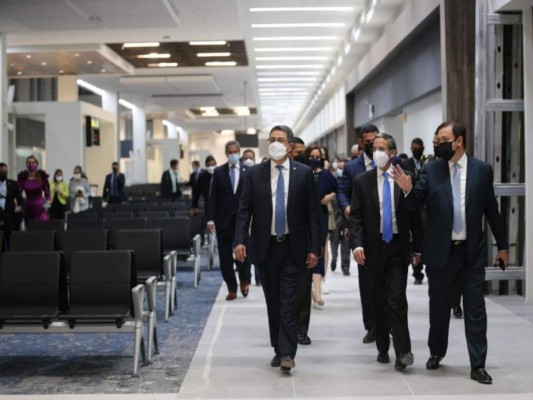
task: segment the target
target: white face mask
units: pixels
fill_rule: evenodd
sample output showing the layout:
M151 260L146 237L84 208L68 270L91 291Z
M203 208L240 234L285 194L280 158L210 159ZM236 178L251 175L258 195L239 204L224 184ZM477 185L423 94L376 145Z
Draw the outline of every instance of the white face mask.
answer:
M380 150L377 150L373 152L373 160L378 168L379 168L383 169L387 164L389 160L389 156L388 153Z
M73 174L73 178L77 180L81 179L81 174L79 173L75 173L77 174Z
M247 159L243 161L243 163L245 166L250 167L256 164L255 163L252 159Z
M63 176L56 176L56 181L58 182L62 182L63 180Z
M207 167L206 168L206 169L209 174L213 174L216 167L214 166L209 166Z
M331 166L333 168L331 169L337 170L338 166L338 163L334 161Z
M269 156L274 160L276 161L280 160L287 155L287 147L286 147L281 143L276 141L274 142L269 144L268 151Z
M336 173L339 178L341 178L343 174L343 170L342 169L338 169L337 168Z

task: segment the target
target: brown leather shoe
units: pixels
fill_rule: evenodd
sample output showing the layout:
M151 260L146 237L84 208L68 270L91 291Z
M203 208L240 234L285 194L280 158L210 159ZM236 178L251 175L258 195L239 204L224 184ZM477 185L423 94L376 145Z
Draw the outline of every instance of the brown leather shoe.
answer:
M281 361L280 368L281 372L288 373L292 370L291 369L295 367L295 364L294 359L293 359L289 356L282 356Z
M229 301L235 300L237 296L236 292L229 292L227 296L226 295L226 300Z
M248 297L247 296L249 292L249 282L245 281L242 281L240 284L240 288L241 292L244 297Z

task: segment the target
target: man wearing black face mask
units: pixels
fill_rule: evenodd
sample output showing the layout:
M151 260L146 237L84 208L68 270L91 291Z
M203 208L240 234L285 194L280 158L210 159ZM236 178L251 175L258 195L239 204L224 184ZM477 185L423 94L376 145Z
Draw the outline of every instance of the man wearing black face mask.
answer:
M6 164L0 161L0 228L4 233L7 242L11 232L20 229L21 217L21 207L23 199L16 181L8 179L8 168Z
M304 154L306 147L305 148L305 143L302 139L298 137L294 137L294 145L292 149L289 154L289 157L294 160L301 163L306 164L306 160Z
M364 148L364 153L360 156L348 162L345 166L337 194L338 204L344 215L347 220L349 219L353 183L357 175L375 168L375 164L372 158L373 154L373 143L374 139L379 133L378 128L372 124L368 124L361 127L360 132L360 141L359 148ZM362 308L364 327L367 332L363 339L363 343L371 343L375 341L374 326L374 310L369 279L363 265L358 265L359 286Z
M125 178L124 174L120 173L119 168L118 162L112 162L112 173L106 175L103 193L103 199L109 203L122 203L127 201L127 197L125 191Z
M463 288L464 304L465 331L471 369L470 377L480 383L491 384L492 379L485 369L487 350L487 317L484 299L485 268L488 262L486 236L483 230L483 217L489 223L498 247L496 261L502 263L505 270L509 264L508 243L503 220L499 212L493 186L493 170L489 164L465 154L466 128L459 121L446 121L437 128L438 145L435 150L439 159L428 164L416 186L398 165L394 171L394 179L404 192L407 210L418 210L426 201L429 224L425 227L422 256L429 279L430 315L430 328L428 342L430 353L426 368L430 370L438 368L447 351L451 301L454 283L459 281Z

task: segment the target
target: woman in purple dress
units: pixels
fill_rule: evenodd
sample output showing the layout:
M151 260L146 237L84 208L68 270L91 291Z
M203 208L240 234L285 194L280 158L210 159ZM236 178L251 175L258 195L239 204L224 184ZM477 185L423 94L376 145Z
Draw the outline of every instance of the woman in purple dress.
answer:
M27 169L19 173L18 178L18 184L20 191L25 193L26 197L24 219L26 224L32 220L47 220L48 218L44 205L50 201L50 190L48 178L49 176L44 170L38 169L38 160L33 156L29 156L26 160L26 165Z

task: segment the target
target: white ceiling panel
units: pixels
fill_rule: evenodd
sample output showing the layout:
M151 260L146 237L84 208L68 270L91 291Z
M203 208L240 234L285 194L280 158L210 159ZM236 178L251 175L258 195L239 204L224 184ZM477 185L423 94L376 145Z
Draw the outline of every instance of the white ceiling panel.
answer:
M178 93L183 94L208 94L221 93L220 88L212 75L184 75L180 76L171 76L166 78L166 82Z

